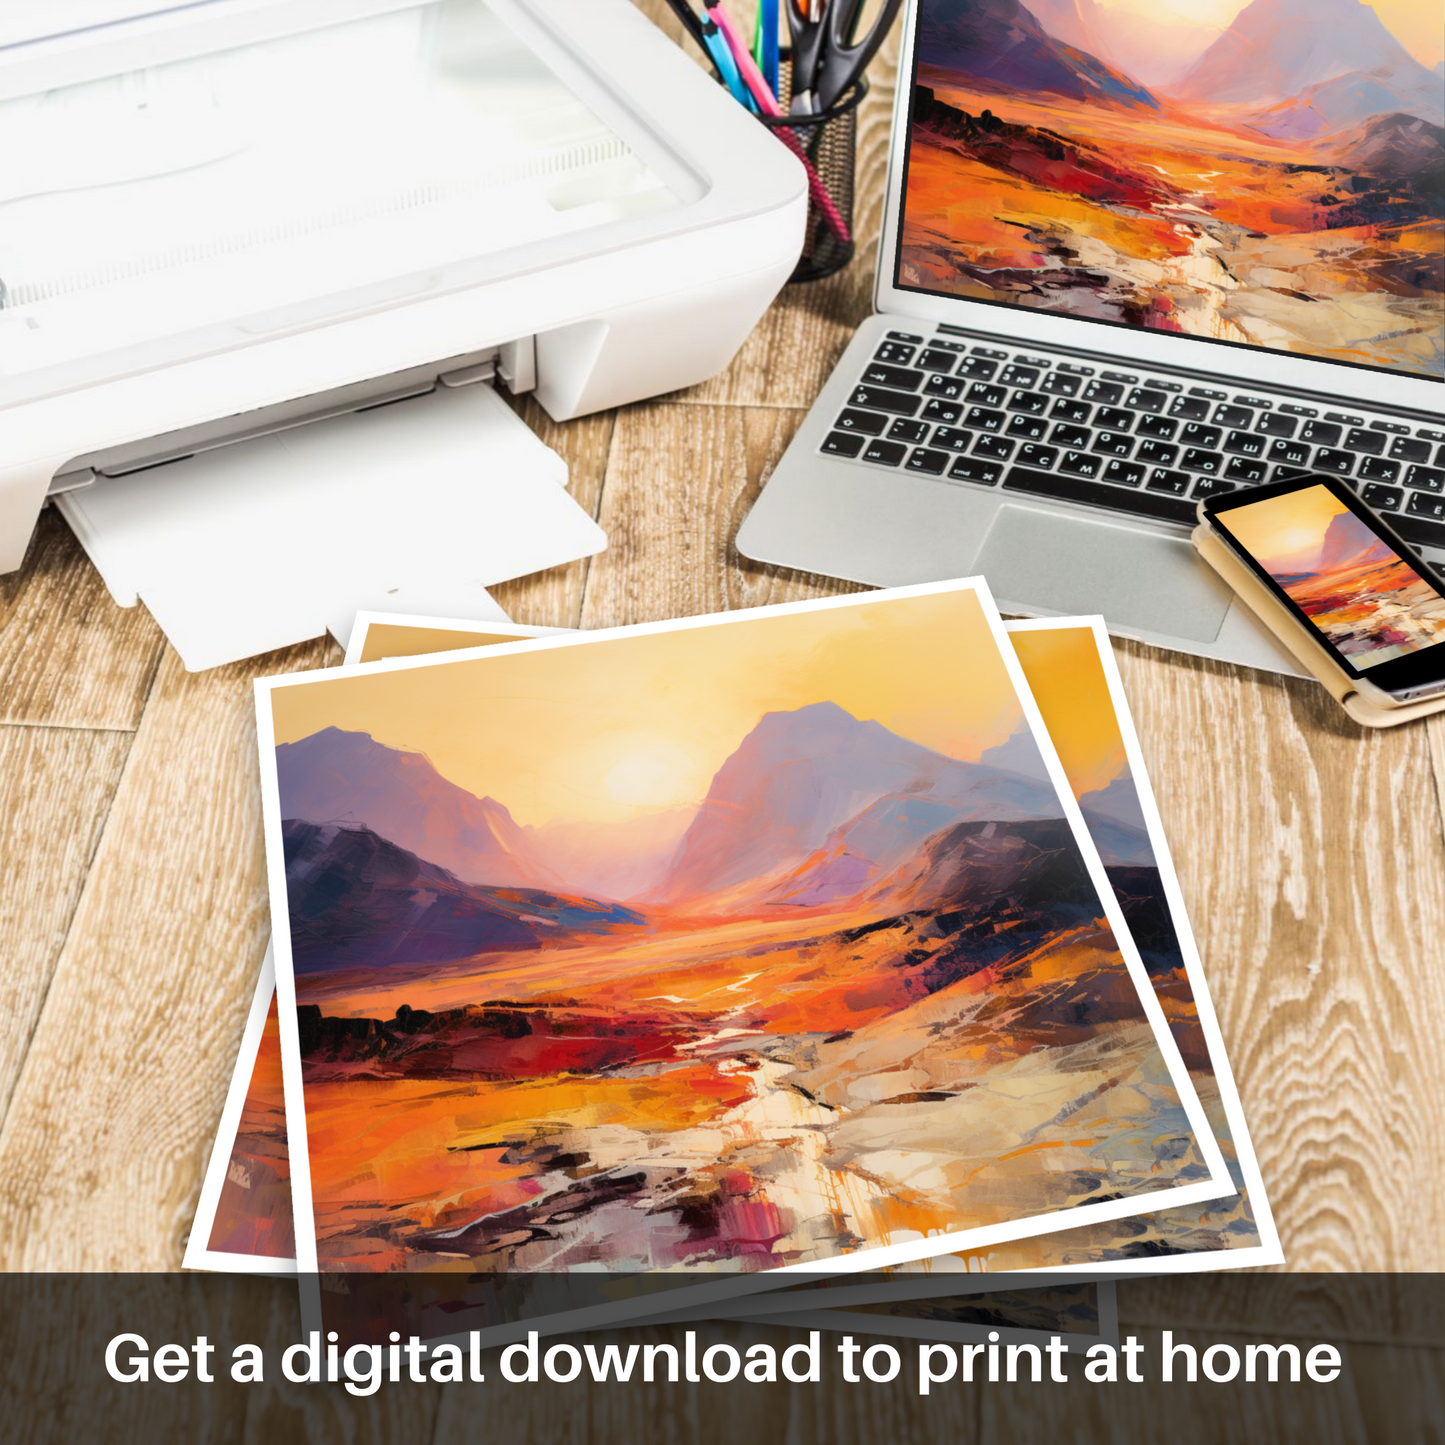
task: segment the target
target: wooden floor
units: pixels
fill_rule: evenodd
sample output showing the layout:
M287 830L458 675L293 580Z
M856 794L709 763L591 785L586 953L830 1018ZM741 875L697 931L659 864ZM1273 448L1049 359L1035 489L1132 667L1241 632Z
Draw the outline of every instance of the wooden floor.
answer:
M145 611L117 609L58 515L45 512L23 570L0 581L0 1222L0 1270L177 1269L269 926L254 758L251 678L338 662L339 649L324 641L199 675L187 675ZM1353 726L1317 687L1119 643L1120 660L1291 1270L1445 1270L1445 873L1445 719L1372 735ZM559 426L524 401L521 411L571 464L571 490L605 527L611 546L598 558L496 589L516 621L593 628L832 594L842 584L744 563L732 549L733 534L870 299L873 245L842 276L786 292L725 375L685 393ZM891 89L885 64L864 112L859 156L860 230L878 231Z

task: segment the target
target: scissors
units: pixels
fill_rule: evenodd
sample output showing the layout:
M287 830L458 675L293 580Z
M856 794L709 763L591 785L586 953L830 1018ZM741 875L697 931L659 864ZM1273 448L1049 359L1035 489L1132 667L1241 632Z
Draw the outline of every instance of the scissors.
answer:
M884 0L872 26L860 40L857 33L867 0L787 0L787 12L792 44L793 88L792 114L828 110L858 78L881 46L900 8L902 0Z

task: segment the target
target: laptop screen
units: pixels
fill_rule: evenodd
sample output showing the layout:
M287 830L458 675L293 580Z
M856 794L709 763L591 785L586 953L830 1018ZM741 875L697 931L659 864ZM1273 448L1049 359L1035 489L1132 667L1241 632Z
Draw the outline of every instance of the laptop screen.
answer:
M1445 380L1445 44L1437 0L999 0L920 0L896 280L898 287Z

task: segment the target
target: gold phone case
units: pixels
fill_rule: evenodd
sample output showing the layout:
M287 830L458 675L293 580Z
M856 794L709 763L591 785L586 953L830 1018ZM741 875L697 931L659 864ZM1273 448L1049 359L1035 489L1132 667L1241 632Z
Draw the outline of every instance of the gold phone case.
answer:
M1298 661L1338 700L1352 719L1364 726L1376 728L1392 727L1445 711L1445 695L1425 701L1395 705L1380 705L1360 694L1357 682L1332 663L1305 626L1280 603L1207 523L1199 524L1191 536L1198 554L1214 569Z

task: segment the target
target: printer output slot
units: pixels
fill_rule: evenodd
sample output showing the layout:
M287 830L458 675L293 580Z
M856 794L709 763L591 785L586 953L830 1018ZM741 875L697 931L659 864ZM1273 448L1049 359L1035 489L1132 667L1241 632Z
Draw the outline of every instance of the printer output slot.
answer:
M119 478L221 447L354 412L361 412L433 393L439 384L451 387L493 382L499 377L513 394L533 389L536 379L535 346L530 336L503 345L324 392L296 398L274 406L238 414L76 458L56 474L47 490L50 497L91 485L97 477Z

